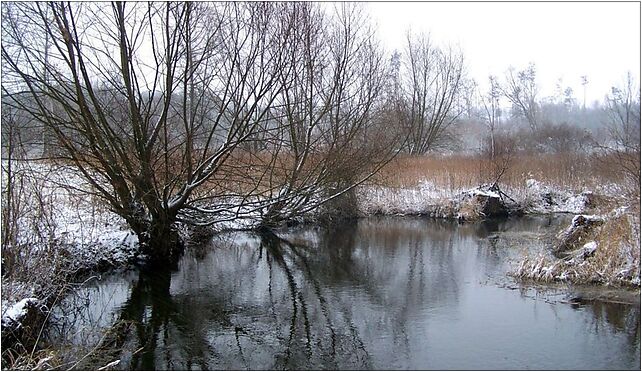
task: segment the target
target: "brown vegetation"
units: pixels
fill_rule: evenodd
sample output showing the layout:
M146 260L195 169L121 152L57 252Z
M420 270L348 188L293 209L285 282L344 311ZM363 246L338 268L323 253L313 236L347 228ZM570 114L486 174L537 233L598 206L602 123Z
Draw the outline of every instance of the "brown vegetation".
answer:
M542 254L535 257L525 257L513 274L517 278L544 282L563 281L575 284L595 284L599 285L640 287L640 250L639 229L640 223L639 212L633 211L633 213L617 213L605 216L602 223L592 225L592 228L582 230L581 236L576 239L576 243L565 252L564 257L558 259ZM592 246L583 245L589 241Z
M532 178L542 182L577 191L584 189L594 189L598 186L611 183L619 183L624 180L605 164L604 160L610 160L606 157L580 154L520 154L514 156L511 164L501 179L501 184L517 190L526 186L526 180ZM400 156L384 167L376 180L380 184L392 187L414 187L424 180L429 181L440 187L452 190L458 190L464 188L471 188L488 181L486 177L489 162L478 155L456 155L450 156L428 155L426 156Z

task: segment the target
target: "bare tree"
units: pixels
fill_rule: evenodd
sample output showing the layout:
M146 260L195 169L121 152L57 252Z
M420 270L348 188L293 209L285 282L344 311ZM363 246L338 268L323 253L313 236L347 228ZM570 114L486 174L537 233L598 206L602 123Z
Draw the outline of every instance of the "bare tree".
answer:
M408 31L406 42L403 79L403 95L406 129L411 132L407 145L407 150L412 154L422 154L446 144L448 137L448 130L456 121L463 111L460 107L456 105L458 93L463 83L464 71L463 56L461 52L452 48L440 48L434 45L428 35L422 34L417 36Z
M585 110L586 110L586 91L588 83L589 83L587 75L584 75L580 76L581 83L583 87L583 104L582 109Z
M270 161L266 165L269 169L266 194L275 202L262 211L262 225L268 227L304 214L350 193L352 189L369 178L398 152L394 146L400 140L383 132L384 124L377 120L381 113L384 78L384 64L382 54L374 40L374 34L359 4L341 4L336 6L333 13L324 13L318 5L309 3L292 3L286 5L282 17L297 25L286 49L288 69L281 72L283 87L271 112L276 129L266 141L272 145L268 150L271 154Z
M500 104L500 100L502 96L501 88L497 77L490 75L488 90L482 93L478 89L480 112L481 119L488 130L487 134L482 138L481 149L482 158L480 160L480 181L486 183L490 183L493 189L501 192L499 185L500 180L512 165L515 157L516 149L516 136L510 133L498 131L502 112Z
M231 154L256 131L261 129L276 93L282 68L284 36L272 20L278 17L272 4L244 3L209 4L177 3L131 3L91 4L51 3L15 3L3 8L2 32L3 93L29 91L33 105L14 99L12 105L27 112L54 133L61 147L61 159L72 163L92 186L87 192L103 198L137 233L144 252L159 262L174 261L181 242L175 228L175 222L202 222L194 216L210 215L214 220L225 212L239 213L239 204L218 203L221 208L202 208L205 196L212 203L232 197L208 183L221 176ZM207 189L194 198L193 193ZM42 45L45 39L51 50Z
M19 187L15 186L17 182L14 168L15 166L15 159L20 148L20 137L17 128L18 121L16 117L16 111L5 107L2 111L2 190L2 241L1 245L3 262L2 269L2 275L10 273L13 267L14 255L10 248L16 243L17 227L19 204L21 198L16 195L19 191Z
M499 185L502 178L510 169L513 166L517 152L517 135L506 131L499 131L494 134L493 144L491 148L491 139L490 134L483 139L481 150L482 157L480 160L480 183L486 183L490 184L492 189L498 191L504 196L508 196L502 192ZM490 152L494 150L494 153Z
M640 189L640 116L640 90L633 76L629 71L624 81L619 87L612 87L611 92L606 97L606 108L608 115L606 126L609 136L609 143L599 145L608 154L614 156L615 164L612 165L621 172L631 184L637 193Z
M491 75L489 78L489 86L488 91L484 94L480 94L480 101L483 109L482 114L483 120L489 131L490 147L490 157L492 161L495 156L495 133L501 117L501 108L499 105L499 100L501 97L501 89L498 81L496 77Z
M514 110L526 119L531 130L535 131L539 124L539 108L537 100L537 95L538 91L536 81L536 72L534 63L530 63L526 69L521 71L516 72L514 68L509 68L505 76L505 83L501 88L504 95L512 104Z

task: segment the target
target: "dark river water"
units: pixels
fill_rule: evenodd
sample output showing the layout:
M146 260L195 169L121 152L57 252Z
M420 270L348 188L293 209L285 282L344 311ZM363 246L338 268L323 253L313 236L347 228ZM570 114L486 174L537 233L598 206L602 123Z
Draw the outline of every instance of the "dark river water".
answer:
M61 323L51 336L76 345L71 351L101 343L101 351L81 360L74 368L97 368L119 359L116 369L264 369L340 369L458 369L640 369L640 305L576 300L568 288L545 289L521 286L506 275L523 253L540 251L548 239L568 222L568 218L529 218L461 225L455 223L417 218L369 218L331 228L306 228L279 234L282 239L262 238L243 231L221 235L204 247L186 252L176 272L131 271L92 281L68 299L59 310Z

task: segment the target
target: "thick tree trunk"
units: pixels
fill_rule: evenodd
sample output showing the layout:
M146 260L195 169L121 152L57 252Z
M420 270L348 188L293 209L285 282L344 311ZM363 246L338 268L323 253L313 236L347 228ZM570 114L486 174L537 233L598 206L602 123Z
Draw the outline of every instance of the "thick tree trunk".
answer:
M133 231L137 234L139 241L141 253L146 256L147 263L153 266L157 266L176 267L184 248L184 243L175 228L172 220L167 218L156 218L151 221L147 221L137 218L128 218L127 220Z
M141 251L149 257L149 262L153 265L171 266L174 267L176 266L184 249L184 245L178 233L172 224L160 222L152 222L148 230L138 236L141 244Z

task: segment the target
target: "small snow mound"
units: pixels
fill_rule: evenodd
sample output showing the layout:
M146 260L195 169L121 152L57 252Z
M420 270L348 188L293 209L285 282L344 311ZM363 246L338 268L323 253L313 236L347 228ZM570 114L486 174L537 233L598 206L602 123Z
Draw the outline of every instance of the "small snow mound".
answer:
M605 222L601 217L593 215L578 215L574 216L570 225L565 229L559 232L556 237L557 242L553 248L553 253L557 256L576 249L577 246L584 236L592 229L596 226L600 225Z
M592 241L585 244L575 253L574 257L571 261L573 262L571 263L578 263L583 261L590 257L596 252L598 246L596 241Z
M594 241L592 241L587 243L581 248L586 251L591 251L591 252L596 250L597 248L597 243Z
M493 198L500 198L500 196L497 192L489 190L485 190L478 188L473 189L468 191L469 195L473 196L477 195L478 196L483 196Z
M572 220L572 226L576 226L583 225L587 223L596 222L603 222L603 218L599 216L595 215L578 214L580 215L575 215Z
M537 189L541 188L541 184L535 179L531 178L526 180L526 184L527 188L533 189Z
M16 323L19 327L21 319L27 314L27 309L29 305L35 305L39 303L38 299L34 297L29 297L31 298L26 298L18 302L9 308L4 312L2 316L1 323L3 327L7 327L16 325Z

